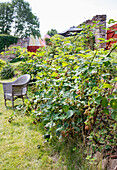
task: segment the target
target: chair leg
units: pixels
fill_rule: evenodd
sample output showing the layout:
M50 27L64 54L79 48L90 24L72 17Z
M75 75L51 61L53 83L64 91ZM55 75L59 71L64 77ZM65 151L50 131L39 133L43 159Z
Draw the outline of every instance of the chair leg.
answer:
M29 101L29 98L26 93L26 97Z
M23 106L24 104L24 99L22 95Z
M12 97L12 108L14 108L14 99Z
M5 105L6 107L6 99L4 99Z

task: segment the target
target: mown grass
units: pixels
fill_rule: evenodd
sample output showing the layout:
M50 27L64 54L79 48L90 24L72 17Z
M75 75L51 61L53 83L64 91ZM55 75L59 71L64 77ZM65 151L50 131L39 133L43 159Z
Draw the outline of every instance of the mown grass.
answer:
M10 122L8 121L10 116L17 110L16 107L18 104L22 104L22 100L18 98L15 102L15 109L13 110L12 108L11 101L7 101L7 107L4 106L3 91L2 84L0 84L0 169L3 170L19 170L26 169L47 170L51 169L58 170L76 170L74 169L83 170L87 170L89 169L83 156L84 149L80 147L74 149L74 145L66 143L63 141L57 143L55 142L50 144L48 143L44 143L45 139L43 137L42 133L42 129L39 124L35 125L34 125L32 120L30 116L26 116L22 114L24 113L19 112L19 113L13 116L13 120Z
M32 120L31 118L27 116L23 116L23 114L19 114L18 116L14 116L14 120L10 123L8 120L11 115L14 111L15 110L12 110L11 102L9 100L7 103L7 109L4 105L3 93L2 84L0 84L0 168L1 170L5 169L9 170L24 169L48 169L57 168L57 163L53 164L53 159L51 156L51 151L48 147L43 144L43 138L41 133L39 130L39 126L33 125ZM22 102L19 98L19 100L15 101L15 107L18 103L22 104ZM38 149L37 145L40 145L40 149Z

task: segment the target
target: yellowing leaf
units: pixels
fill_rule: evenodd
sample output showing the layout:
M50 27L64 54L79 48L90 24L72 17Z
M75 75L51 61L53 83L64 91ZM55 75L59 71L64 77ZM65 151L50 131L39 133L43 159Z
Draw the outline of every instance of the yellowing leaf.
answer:
M36 79L42 79L38 76L36 76Z
M64 67L68 65L68 63L66 62L62 62L62 67Z
M103 88L112 88L114 87L109 84L105 84L104 83Z
M59 55L54 55L54 58L57 58L58 56Z
M80 66L75 66L74 69L75 70Z
M53 72L51 76L54 77L56 77L58 74L59 73Z
M73 76L72 79L74 79L79 78L77 76Z

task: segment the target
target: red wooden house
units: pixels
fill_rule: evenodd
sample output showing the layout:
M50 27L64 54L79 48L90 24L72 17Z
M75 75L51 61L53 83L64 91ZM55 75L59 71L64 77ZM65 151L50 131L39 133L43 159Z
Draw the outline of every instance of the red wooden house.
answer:
M107 29L107 40L108 40L112 38L115 39L107 43L107 47L105 48L109 49L110 46L111 48L112 44L117 43L117 24L112 25L111 28L110 26L108 31Z
M37 49L46 45L44 43L39 36L39 38L36 37L35 39L31 34L29 41L29 46L27 46L27 50L31 52L35 52L36 54Z

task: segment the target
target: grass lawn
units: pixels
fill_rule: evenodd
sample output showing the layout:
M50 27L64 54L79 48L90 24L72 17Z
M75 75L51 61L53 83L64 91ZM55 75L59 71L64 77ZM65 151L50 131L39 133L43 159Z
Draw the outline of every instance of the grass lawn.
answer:
M27 116L23 116L23 114L17 115L19 116L14 116L14 120L10 123L9 124L8 119L13 112L12 108L11 101L7 101L7 109L4 105L3 93L2 84L0 84L0 169L3 170L14 170L19 169L17 170L30 169L40 169L65 169L63 165L60 165L58 159L56 159L52 156L53 154L51 149L43 144L43 140L44 140L40 131L39 130L39 126L33 124L31 118ZM23 104L22 103L22 99L18 99L18 100L14 102L15 106L19 103ZM40 149L38 149L37 145L41 145Z
M49 145L49 143L44 143L45 139L43 138L42 131L39 125L40 124L34 125L31 117L23 115L24 114L20 112L13 116L13 121L9 122L9 117L17 110L16 107L18 104L22 104L22 100L21 99L17 99L14 103L15 108L13 110L12 107L12 102L7 100L7 107L5 107L4 103L3 92L3 88L1 82L0 84L0 170L21 170L25 169L38 170L51 170L49 169L58 170L86 170L90 169L87 163L83 157L83 155L84 149L80 146L83 144L80 144L74 151L74 147L73 145L64 143L64 141L54 144ZM7 80L9 81L13 81L13 79L11 80Z

